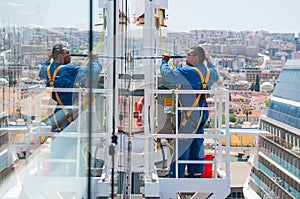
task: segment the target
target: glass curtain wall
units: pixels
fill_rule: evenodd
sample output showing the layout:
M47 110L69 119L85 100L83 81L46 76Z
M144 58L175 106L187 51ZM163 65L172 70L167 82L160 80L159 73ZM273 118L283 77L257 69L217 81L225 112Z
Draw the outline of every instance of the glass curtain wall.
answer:
M1 145L1 168L9 168L1 171L0 198L93 198L92 180L100 177L103 169L106 150L111 141L106 133L107 98L112 92L104 89L104 72L107 67L107 60L100 56L104 53L105 45L103 41L105 30L105 14L99 5L101 1L20 0L8 0L0 2L0 55L3 72L1 78L6 79L9 84L9 88L4 95L10 100L7 106L8 122L4 128L10 140Z

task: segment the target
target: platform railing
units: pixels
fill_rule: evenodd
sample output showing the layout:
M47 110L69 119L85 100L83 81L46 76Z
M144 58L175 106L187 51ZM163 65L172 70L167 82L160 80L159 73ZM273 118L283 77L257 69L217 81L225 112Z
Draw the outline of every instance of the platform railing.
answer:
M106 116L105 103L105 99L107 96L112 94L112 91L107 89L92 89L93 102L92 107L92 132L88 132L88 128L89 110L88 106L89 96L89 89L85 88L47 88L38 86L28 88L28 106L27 127L28 131L26 135L26 157L28 158L32 151L39 151L38 159L40 160L35 163L38 165L30 164L38 167L37 174L45 175L45 165L55 162L65 164L70 163L76 165L75 173L74 176L83 176L81 165L82 161L85 165L86 170L89 166L87 163L87 146L89 134L91 133L92 140L99 139L108 140L109 135L106 132L105 120ZM76 112L77 116L65 129L60 132L53 132L51 126L47 126L44 122L46 118L53 114L54 108L71 109ZM71 155L72 158L49 158L49 150L57 150L48 146L59 142L63 142L63 140L72 145L77 149L73 149L74 154ZM73 105L57 105L52 101L50 94L54 92L71 92L77 96L77 103ZM59 145L56 147L63 147L65 151L69 149L60 145ZM91 149L95 151L98 144ZM35 106L31 106L33 102ZM92 151L92 155L96 155ZM40 145L46 142L45 145ZM70 146L71 151L72 146Z
M206 192L215 193L215 196L221 197L222 190L225 198L230 192L230 146L229 123L228 125L229 117L229 94L228 90L203 90L199 91L189 90L154 90L150 92L154 96L162 94L169 95L175 94L175 116L176 120L175 129L175 133L161 134L158 133L153 130L149 135L137 135L140 136L145 136L144 139L172 139L177 147L179 139L196 138L204 138L204 146L211 146L205 149L205 155L211 155L215 158L208 160L209 159L199 160L178 160L179 155L178 148L174 148L175 154L176 173L175 178L166 177L162 178L158 177L160 192ZM179 124L178 111L183 110L187 111L191 110L195 111L208 110L210 113L211 124L206 128L204 128L204 134L180 134L178 128ZM183 163L186 164L199 164L210 165L213 169L213 175L209 178L199 178L195 179L185 178L178 178L178 165ZM198 94L208 94L209 96L207 100L208 104L208 107L179 107L178 104L179 95L191 95L195 96ZM175 197L172 194L162 193L166 195L161 198ZM222 148L222 139L226 140L226 145ZM145 156L149 156L152 154L145 154ZM145 188L146 192L150 189ZM194 180L198 180L196 184ZM221 157L224 156L225 154L225 159Z

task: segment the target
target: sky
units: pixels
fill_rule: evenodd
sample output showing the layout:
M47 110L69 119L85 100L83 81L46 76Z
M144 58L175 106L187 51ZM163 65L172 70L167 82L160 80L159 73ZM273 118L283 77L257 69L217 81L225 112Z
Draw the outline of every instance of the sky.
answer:
M266 30L272 32L289 32L300 33L300 11L299 13L300 4L300 0L220 0L169 0L169 28L177 30L206 29L243 30Z
M182 31L187 32L198 29L231 30L241 31L242 30L265 30L271 32L285 32L300 33L300 0L206 0L169 0L167 13L168 17L166 24L168 29L174 31ZM81 29L87 29L89 24L89 1L59 0L0 0L0 25L28 24L31 25L52 27L56 26L71 27L77 27ZM101 22L96 14L99 10L98 7L98 0L95 0L94 9L95 16L94 23ZM144 0L128 0L129 3L135 2ZM131 3L129 11L133 7ZM100 3L104 0L99 0Z

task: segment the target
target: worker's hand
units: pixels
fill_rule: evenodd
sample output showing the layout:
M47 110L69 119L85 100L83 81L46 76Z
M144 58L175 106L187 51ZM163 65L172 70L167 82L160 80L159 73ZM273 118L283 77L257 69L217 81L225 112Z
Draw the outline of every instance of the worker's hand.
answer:
M165 53L165 54L162 55L162 60L164 60L168 62L170 58L170 55Z
M49 63L52 58L52 52L48 52L48 59Z
M97 55L99 54L93 53L91 55L92 60L98 60L99 56Z
M207 53L205 53L205 61L210 62L211 62L211 59L209 54Z

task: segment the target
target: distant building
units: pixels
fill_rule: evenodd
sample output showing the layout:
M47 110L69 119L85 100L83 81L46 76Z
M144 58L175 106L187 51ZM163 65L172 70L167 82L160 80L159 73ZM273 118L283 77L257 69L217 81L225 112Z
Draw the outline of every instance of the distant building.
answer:
M260 129L270 132L270 135L260 135L258 142L258 155L253 159L251 173L246 184L244 186L244 190L243 192L246 199L262 198L267 199L296 199L300 198L300 112L300 89L299 85L300 71L300 60L288 60L280 75L271 99L269 108L266 115L261 115L260 120Z
M233 45L221 44L215 44L207 43L205 44L201 44L201 46L211 53L215 53L231 55L239 55L247 57L256 58L258 57L258 47L254 46L236 45L238 44Z
M299 51L293 52L292 55L292 59L300 59L300 48Z
M296 43L295 42L296 50L296 51L300 51L300 43L299 39L300 39L298 34L298 39Z
M281 51L276 53L275 54L275 60L282 60L286 61L289 57L289 54L287 52Z
M261 74L261 69L259 68L244 68L246 69L242 69L245 71L246 75L246 81L251 82L255 82L256 80L257 74L260 78Z
M269 92L274 88L273 84L272 84L269 82L265 82L261 84L260 87L260 91L263 92Z
M259 118L261 111L257 110L251 110L251 113L248 115L247 115L242 112L240 112L240 113L236 115L237 121L238 122L248 122L252 125L254 124L258 124Z
M283 60L267 60L265 65L265 69L268 70L280 70L284 67L285 61Z
M0 78L3 78L8 79L8 66L0 65Z
M14 44L14 45L11 52L12 55L17 54L23 55L25 54L32 53L30 54L38 53L42 53L47 54L48 51L47 50L45 46L46 45L26 45Z
M250 89L247 87L249 87L247 83L239 82L235 82L237 83L230 83L229 86L229 90L237 90L235 91L240 90L240 91L242 90L246 90Z
M277 52L279 51L279 48L268 48L268 51L269 55L274 57Z
M276 69L274 70L265 70L261 71L260 79L261 81L265 81L276 82L274 81L278 78L281 71L281 69Z

